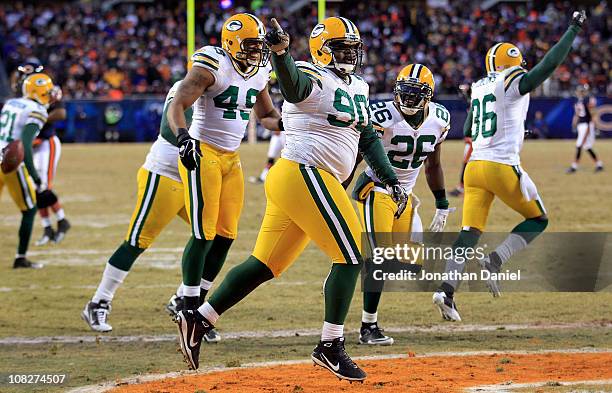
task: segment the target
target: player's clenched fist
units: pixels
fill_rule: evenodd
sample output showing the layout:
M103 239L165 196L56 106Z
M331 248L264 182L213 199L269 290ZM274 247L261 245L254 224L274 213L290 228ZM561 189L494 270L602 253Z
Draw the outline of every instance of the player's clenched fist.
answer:
M575 11L573 14L571 24L573 24L579 27L582 27L587 18L584 10L580 11Z
M191 137L188 132L186 128L179 128L177 137L179 150L179 156L182 163L186 169L190 171L196 169L198 165L198 158L202 157L198 141Z
M265 41L268 46L270 50L278 55L285 53L289 45L290 39L289 35L284 31L275 18L272 18L271 21L272 28L265 36Z

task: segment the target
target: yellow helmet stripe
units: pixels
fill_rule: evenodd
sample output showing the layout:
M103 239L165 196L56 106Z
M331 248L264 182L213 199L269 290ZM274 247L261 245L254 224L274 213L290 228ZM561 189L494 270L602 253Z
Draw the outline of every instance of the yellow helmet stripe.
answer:
M489 64L489 72L492 72L496 70L495 65L495 56L496 52L502 44L503 43L499 43L495 45L490 49L489 60L488 58Z

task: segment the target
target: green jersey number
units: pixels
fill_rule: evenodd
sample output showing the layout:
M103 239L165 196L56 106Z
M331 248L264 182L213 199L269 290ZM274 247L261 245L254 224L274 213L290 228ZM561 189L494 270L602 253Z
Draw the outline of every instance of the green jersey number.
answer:
M440 105L436 103L434 103L435 107L436 107L435 114L438 118L445 122L448 122L450 117L449 113L445 108Z
M9 142L13 140L12 135L17 113L9 111L8 109L4 109L0 114L0 140Z
M350 120L341 120L336 115L330 114L327 117L329 124L340 127L349 127L355 122L356 114L358 119L357 124L359 126L366 126L364 111L367 112L367 98L361 94L356 94L352 99L349 94L349 93L339 87L335 92L333 107L339 112L349 114Z
M484 138L490 138L497 132L497 116L494 110L487 111L487 103L495 103L496 99L495 94L489 93L482 98L482 102L478 99L473 99L471 103L472 113L472 139L475 141L479 134Z
M236 109L238 108L238 104L239 86L231 85L224 91L212 99L216 107L224 109L222 118L235 120L237 117ZM248 110L239 110L240 114L242 120L249 120L250 109L255 105L256 97L259 91L251 87L246 93L245 106Z
M410 167L415 170L420 167L426 158L431 152L426 152L424 149L424 144L436 145L436 137L433 135L422 135L415 139L409 135L396 135L390 141L391 145L398 146L401 144L405 144L405 148L396 150L390 150L388 153L389 160L393 167L400 169L407 169ZM398 159L398 158L410 156L411 154L413 156L412 161L408 158Z
M384 101L380 101L370 105L370 110L374 119L377 123L382 125L386 121L392 120L392 114L390 110L386 108L386 104Z

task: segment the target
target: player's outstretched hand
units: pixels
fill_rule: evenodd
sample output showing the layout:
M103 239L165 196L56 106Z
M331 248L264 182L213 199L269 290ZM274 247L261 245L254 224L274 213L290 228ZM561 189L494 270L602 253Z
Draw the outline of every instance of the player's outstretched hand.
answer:
M579 27L582 27L587 18L586 13L583 9L582 11L575 11L573 14L571 24L575 25Z
M446 209L437 209L435 214L430 225L429 230L432 232L442 232L444 229L447 221L448 215L457 209L454 207L450 207Z
M397 183L391 185L387 185L386 188L393 201L397 204L397 210L394 217L399 218L406 208L409 196L401 185L397 181Z
M282 28L275 18L272 18L271 21L272 28L266 34L264 39L270 50L278 55L285 53L290 43L290 37Z
M191 137L186 129L181 128L178 130L177 141L178 139L179 154L180 160L187 170L191 171L197 168L199 160L202 156L198 141Z

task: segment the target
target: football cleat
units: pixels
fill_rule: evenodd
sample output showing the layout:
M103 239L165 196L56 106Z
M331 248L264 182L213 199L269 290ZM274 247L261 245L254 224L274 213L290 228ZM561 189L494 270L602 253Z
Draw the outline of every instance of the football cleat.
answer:
M595 171L595 173L602 172L604 169L605 168L601 165L597 165L599 166L596 166L594 173Z
M63 219L58 221L58 228L57 233L54 239L55 243L60 243L65 237L71 226L67 219Z
M494 273L496 274L500 272L499 267L492 263L488 255L478 261L482 269L487 271L490 273ZM501 291L499 281L500 280L489 278L486 280L486 284L489 290L493 297L497 297L501 296Z
M185 310L178 312L174 320L177 324L179 335L180 348L184 358L190 369L195 370L199 368L199 357L202 340L205 335L215 327L195 310Z
M108 332L112 331L112 326L107 323L108 317L111 310L111 306L110 302L104 300L100 300L98 304L92 301L87 303L81 314L82 319L89 325L91 329L97 332Z
M359 344L387 346L394 344L394 338L384 335L383 330L379 327L377 323L371 324L362 324L360 331Z
M208 343L216 343L220 341L221 339L221 337L215 329L213 328L204 335L204 340Z
M573 167L569 167L566 171L567 174L572 174L576 172L577 170L577 169Z
M366 379L367 375L361 368L355 364L347 353L344 346L344 336L330 341L320 341L313 351L311 357L315 364L320 366L328 370L340 379L345 379L351 381L362 381Z
M456 305L452 296L448 296L444 291L438 291L433 294L433 303L438 306L441 316L447 321L461 321L461 318L456 307Z
M41 238L35 242L36 247L37 246L42 246L47 244L54 240L56 235L55 232L51 226L46 226L48 227L44 227L43 234Z
M463 188L457 187L456 188L452 190L449 192L450 196L455 197L459 197L463 195L464 193L464 192Z
M260 178L262 177L256 176L250 176L248 179L249 182L253 184L263 184L264 182L264 180Z
M183 310L184 306L184 297L180 297L175 294L173 294L165 308L172 318L176 317L179 311Z
M19 257L14 259L13 269L24 268L41 269L43 266L43 264L30 261L24 257Z

